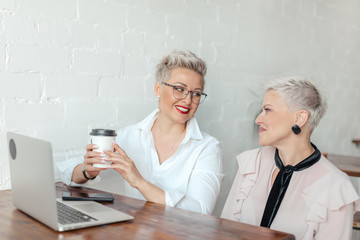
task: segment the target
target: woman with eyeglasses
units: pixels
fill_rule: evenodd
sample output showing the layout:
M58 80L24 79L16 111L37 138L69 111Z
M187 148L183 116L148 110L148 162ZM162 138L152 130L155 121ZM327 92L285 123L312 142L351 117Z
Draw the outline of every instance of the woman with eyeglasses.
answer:
M97 149L94 144L87 145L83 161L70 164L64 164L59 168L63 173L63 181L68 184L76 183L83 184L94 178L99 179L98 175L105 175L101 178L112 178L111 183L116 185L120 175L125 179L125 187L126 195L132 197L205 214L211 214L218 196L223 177L222 166L222 152L220 142L215 138L201 131L194 116L199 106L207 96L204 92L204 77L207 71L205 62L189 51L174 51L163 58L156 68L156 81L154 90L159 107L141 122L119 130L114 144L115 152L104 151L108 157L92 150ZM114 161L110 167L113 171L93 167L93 163L102 163L102 161Z

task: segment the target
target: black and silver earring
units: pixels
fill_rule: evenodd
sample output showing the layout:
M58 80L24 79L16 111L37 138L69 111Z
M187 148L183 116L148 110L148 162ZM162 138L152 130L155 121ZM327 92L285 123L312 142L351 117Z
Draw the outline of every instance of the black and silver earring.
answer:
M292 132L293 130L294 134L298 135L299 133L300 135L301 129L298 125L293 125L292 128Z

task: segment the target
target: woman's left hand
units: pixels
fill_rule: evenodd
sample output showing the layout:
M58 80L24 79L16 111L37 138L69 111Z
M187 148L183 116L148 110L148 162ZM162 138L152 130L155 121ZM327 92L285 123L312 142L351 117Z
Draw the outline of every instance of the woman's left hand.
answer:
M138 188L140 184L144 181L144 179L139 172L134 163L127 155L123 149L121 149L119 145L113 142L113 145L115 149L115 152L108 151L104 151L105 155L106 154L110 156L104 160L109 161L113 161L112 165L108 168L116 169L115 170L120 173L125 180L134 188Z

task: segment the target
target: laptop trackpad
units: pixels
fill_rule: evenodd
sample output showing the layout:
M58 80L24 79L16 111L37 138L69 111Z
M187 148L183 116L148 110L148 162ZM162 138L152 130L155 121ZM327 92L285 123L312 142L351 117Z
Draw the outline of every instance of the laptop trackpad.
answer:
M93 202L89 202L91 203L87 203L76 205L77 208L86 212L93 213L98 212L102 212L111 210L110 208L103 206L100 204Z

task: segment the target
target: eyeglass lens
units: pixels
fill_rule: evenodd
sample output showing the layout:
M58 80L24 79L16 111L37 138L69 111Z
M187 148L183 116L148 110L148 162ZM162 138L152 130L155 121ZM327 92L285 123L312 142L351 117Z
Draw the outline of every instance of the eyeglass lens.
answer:
M176 87L173 88L173 93L175 98L179 99L183 99L186 98L189 93L191 93L191 98L193 103L198 104L202 103L205 100L206 96L204 95L199 91L190 91L185 88L176 86Z

